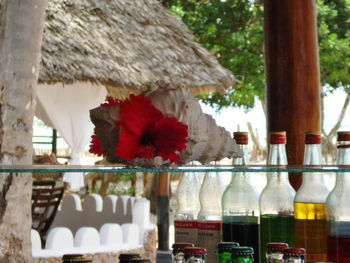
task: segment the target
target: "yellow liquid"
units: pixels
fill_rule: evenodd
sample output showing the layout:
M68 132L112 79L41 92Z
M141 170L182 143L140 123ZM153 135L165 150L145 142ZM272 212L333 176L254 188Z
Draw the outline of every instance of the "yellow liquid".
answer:
M305 248L307 253L306 256L306 262L312 262L327 261L327 224L326 217L325 204L321 203L308 203L294 202L295 224L295 230L296 246L299 247Z

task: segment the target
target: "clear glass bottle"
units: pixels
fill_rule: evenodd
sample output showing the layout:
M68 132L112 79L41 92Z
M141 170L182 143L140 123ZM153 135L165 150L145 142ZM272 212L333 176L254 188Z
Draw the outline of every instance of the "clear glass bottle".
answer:
M290 246L286 243L269 243L267 244L266 245L266 257L267 263L282 263L283 261L283 253L284 249L288 248Z
M223 182L220 174L215 172L209 172L205 174L205 175L200 191L199 197L201 208L198 214L198 228L197 245L206 249L207 251L207 262L216 262L216 248L217 244L221 241L221 235L222 215L221 202L222 194L224 190L225 186Z
M283 251L283 262L286 263L304 263L306 262L305 258L306 252L304 248L288 248Z
M206 253L207 253L205 248L197 247L188 247L184 249L185 257L185 262L188 263L205 263L206 261ZM210 261L207 262L210 263Z
M248 175L242 172L232 173L231 181L225 190L222 199L222 214L223 218L222 233L222 240L226 242L238 242L240 245L245 246L253 247L255 252L254 259L257 263L259 260L259 195L255 188L251 185ZM234 135L236 142L243 152L243 158L238 158L234 160L234 165L249 165L248 146L248 133L244 132L235 132Z
M344 173L337 173L335 186L327 198L326 203L327 219L329 228L328 231L328 239L327 243L328 249L328 261L331 261L335 263L350 263L350 172ZM350 165L350 131L345 132L338 132L337 137L337 165Z
M243 247L235 247L231 249L232 259L231 263L253 263L254 261L253 257L254 253L254 251L252 247L245 247L241 246ZM259 262L258 260L257 262Z
M200 187L201 187L199 178L197 172L190 172L183 175L179 183L177 188L177 192L176 196L178 207L175 213L174 228L175 226L175 243L184 242L196 244L197 242L197 216L200 209L199 195Z
M235 242L219 242L217 246L217 262L220 263L231 263L232 261L231 259L232 255L231 251L233 247L238 247L239 245L239 243Z
M295 191L289 181L287 172L269 172L267 175L267 184L261 193L259 201L260 209L260 232L261 258L260 262L265 263L266 261L266 244L272 242L280 242L287 243L291 246L295 246L294 221L294 210L293 203L295 195ZM278 165L282 166L287 165L286 148L285 150L286 138L286 132L271 132L269 137L270 144L267 165Z
M184 249L187 247L194 247L194 244L192 243L188 243L182 242L180 243L174 243L172 246L172 263L185 263Z
M302 184L296 194L294 201L295 232L296 246L299 247L305 248L307 252L306 258L307 262L319 262L327 260L327 228L325 204L329 191L325 184L324 178L324 174L314 172L312 173L303 173L303 179ZM307 132L305 135L305 142L304 159L303 163L305 166L312 165L323 165L321 143L321 132Z

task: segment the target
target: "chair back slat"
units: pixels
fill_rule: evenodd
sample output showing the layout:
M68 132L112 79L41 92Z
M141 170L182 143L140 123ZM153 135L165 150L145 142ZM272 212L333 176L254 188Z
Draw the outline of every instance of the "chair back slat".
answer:
M42 182L37 182L33 183L32 200L32 228L37 230L44 244L46 235L54 219L57 212L58 207L61 201L64 191L64 187L55 187L55 183L44 181Z

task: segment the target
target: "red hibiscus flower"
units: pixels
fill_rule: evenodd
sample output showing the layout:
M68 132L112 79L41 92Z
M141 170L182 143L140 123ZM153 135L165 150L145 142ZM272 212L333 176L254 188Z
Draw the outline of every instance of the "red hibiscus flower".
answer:
M99 156L104 156L106 155L102 152L101 151L101 146L99 141L96 135L94 133L91 137L91 142L89 146L89 152L95 154Z
M165 160L169 159L171 162L178 163L179 157L176 152L180 152L186 148L186 139L188 135L187 131L188 127L177 120L176 118L164 117L162 113L156 108L152 104L149 98L142 96L137 96L131 95L129 100L127 100L120 102L120 113L123 121L120 123L121 133L116 150L116 155L126 160L131 160L137 157L146 159L150 159L159 156Z

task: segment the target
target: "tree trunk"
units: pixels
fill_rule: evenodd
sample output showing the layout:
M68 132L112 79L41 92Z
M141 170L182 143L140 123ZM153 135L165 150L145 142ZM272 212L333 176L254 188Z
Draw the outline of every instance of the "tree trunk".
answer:
M7 165L26 164L32 164L32 128L35 105L35 95L33 89L36 84L38 76L43 20L46 4L45 0L2 0L0 20L1 25L0 32L0 115L0 162ZM0 178L0 262L32 262L30 237L31 221L31 198L32 180L30 174L2 174Z
M287 131L287 139L286 152L289 164L294 165L301 165L303 161L304 147L304 133L310 131L320 131L320 82L316 14L316 4L314 0L300 0L286 1L264 0L264 7L265 64L266 86L267 126L268 131ZM302 174L289 173L289 178L293 187L298 189L302 181Z

